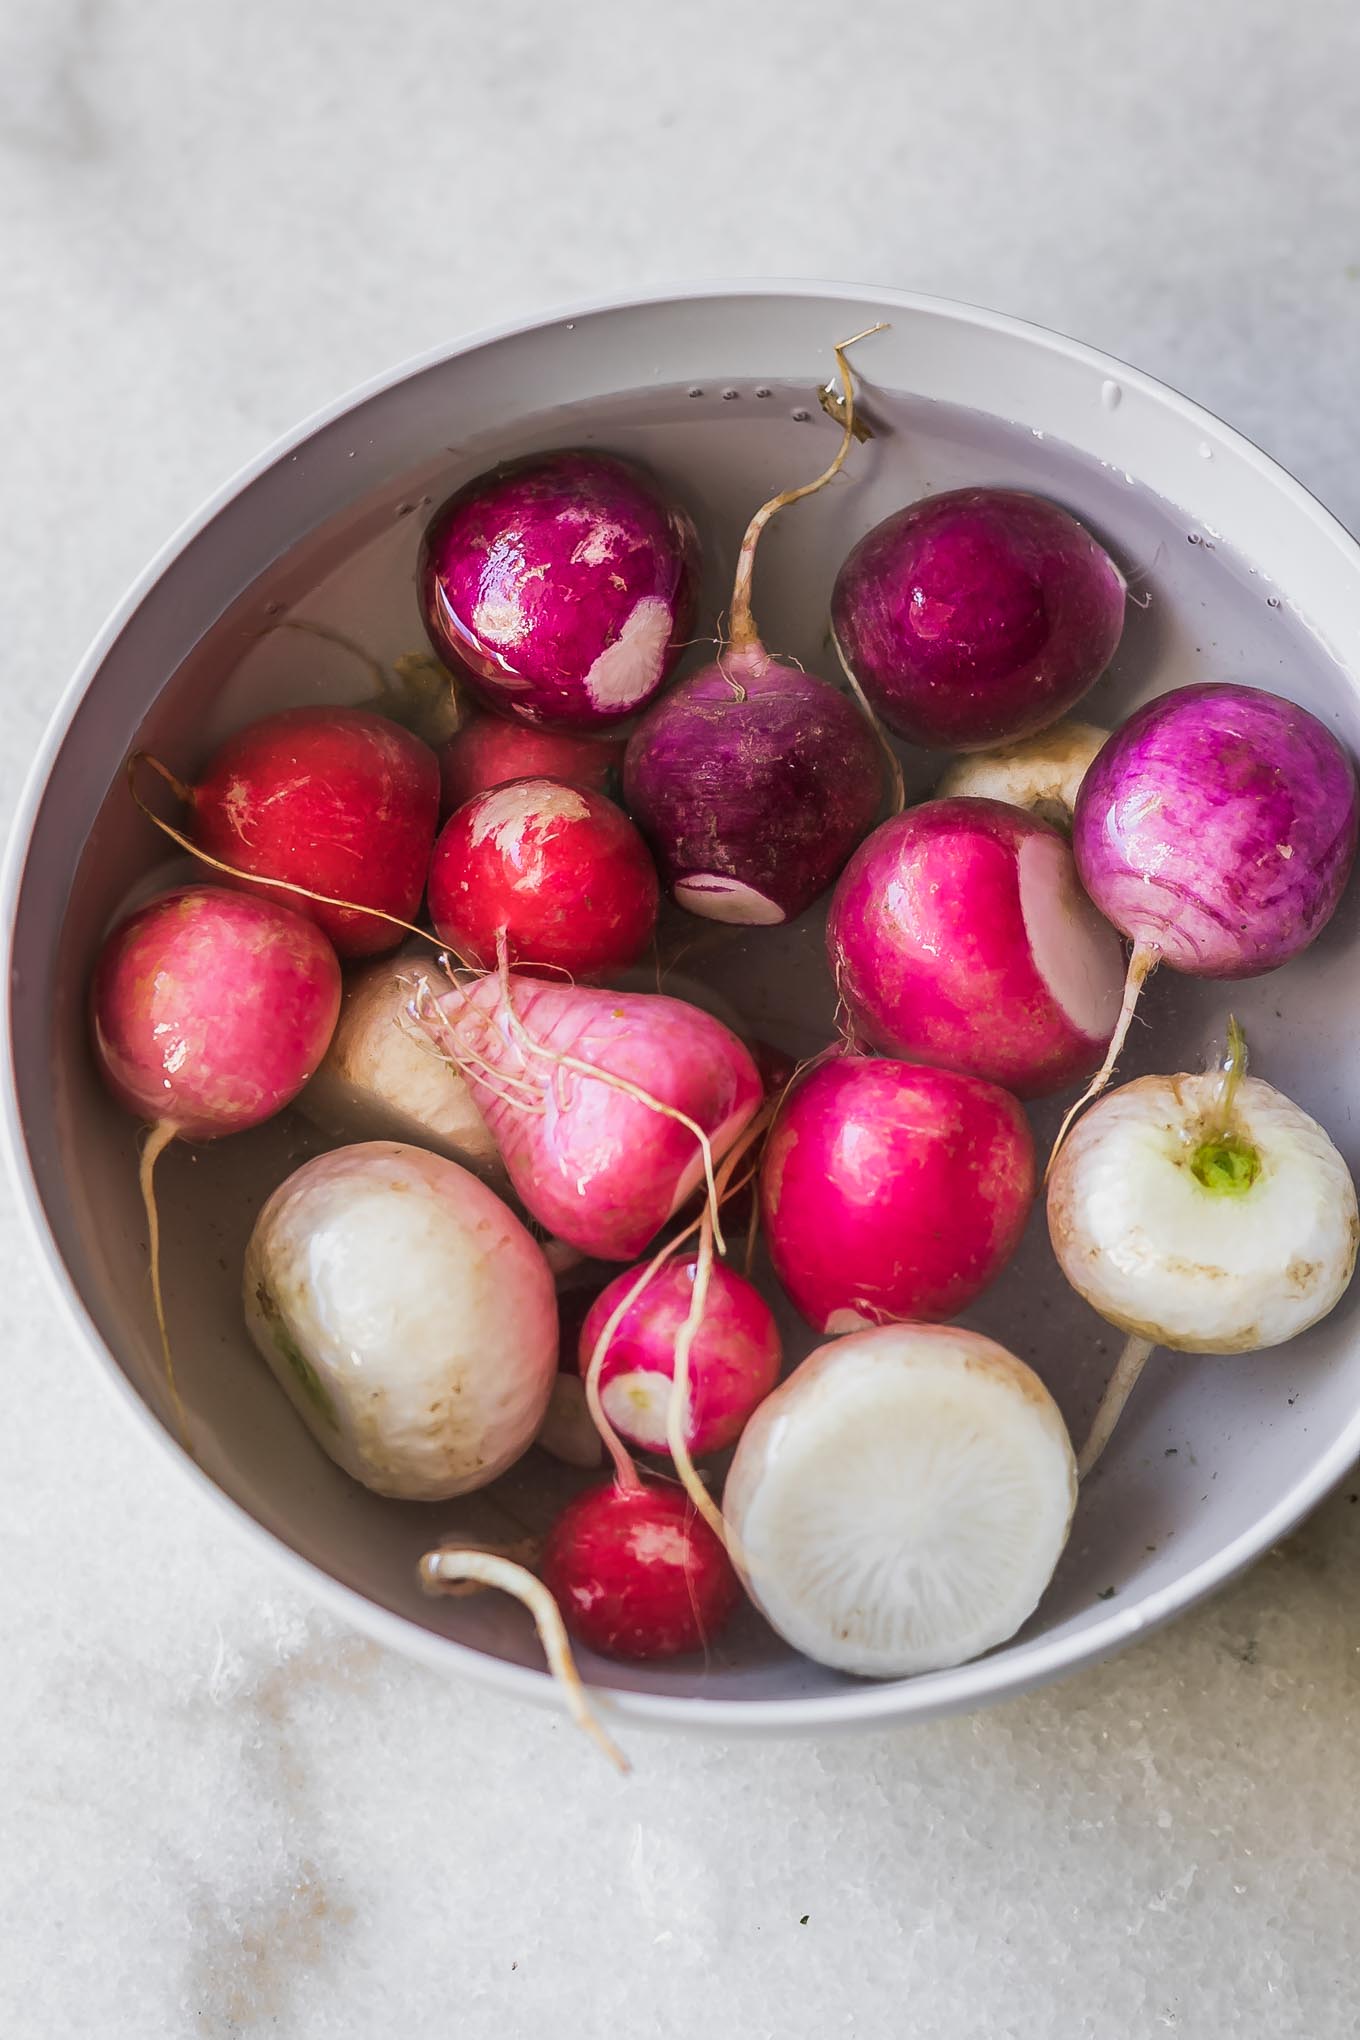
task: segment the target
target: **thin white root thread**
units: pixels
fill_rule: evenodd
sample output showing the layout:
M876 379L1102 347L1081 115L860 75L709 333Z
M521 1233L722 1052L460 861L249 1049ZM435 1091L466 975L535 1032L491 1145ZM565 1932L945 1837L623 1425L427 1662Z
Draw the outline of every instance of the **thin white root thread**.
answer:
M1136 1009L1143 985L1159 960L1155 949L1139 944L1134 947L1128 967L1120 1013L1105 1059L1085 1090L1065 1114L1050 1154L1043 1179L1047 1183L1064 1142L1075 1120L1085 1107L1103 1092L1115 1071Z
M833 629L831 633L831 641L843 674L855 697L858 705L873 733L883 756L888 775L889 789L889 817L899 815L906 806L905 784L901 763L891 744L886 731L845 656L837 634Z
M148 1229L149 1266L154 1315L160 1343L167 1385L180 1441L191 1458L196 1458L190 1438L186 1412L178 1389L162 1291L159 1216L154 1184L154 1172L159 1157L178 1135L178 1129L173 1122L160 1121L150 1127L141 1151L138 1176Z
M572 1718L623 1775L631 1766L592 1708L575 1663L560 1609L545 1584L524 1566L497 1554L469 1549L448 1549L429 1552L420 1560L420 1582L427 1593L439 1594L468 1581L498 1589L519 1600L532 1616L551 1674L561 1689Z
M1083 1481L1088 1477L1106 1447L1150 1354L1156 1349L1153 1341L1131 1334L1126 1341L1104 1392L1077 1460L1078 1479Z
M685 1435L691 1351L705 1311L713 1264L713 1228L706 1212L700 1222L699 1246L691 1304L676 1341L670 1391L667 1402L666 1425L667 1446L682 1484L695 1508L729 1553L733 1544L724 1517L705 1486L694 1465Z

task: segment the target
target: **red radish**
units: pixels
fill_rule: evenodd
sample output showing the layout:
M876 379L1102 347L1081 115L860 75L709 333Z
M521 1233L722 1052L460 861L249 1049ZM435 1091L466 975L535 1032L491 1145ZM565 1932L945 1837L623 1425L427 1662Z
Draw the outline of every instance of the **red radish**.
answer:
M903 1320L943 1320L966 1308L1001 1271L1019 1243L1035 1192L1034 1144L1023 1111L1009 1093L979 1079L929 1067L846 1054L824 1061L791 1091L767 1140L759 1181L763 1227L775 1273L800 1311L817 1330L836 1333Z
M439 788L437 759L427 745L383 716L355 708L319 706L288 710L250 724L222 745L195 786L175 785L193 810L189 833L196 848L230 869L229 882L242 873L350 904L327 905L290 890L286 903L321 927L343 957L369 956L395 947L403 933L380 915L408 923L420 906L437 819Z
M1125 962L1118 937L1082 892L1070 847L1054 829L1018 808L990 800L962 798L927 803L887 821L861 846L836 887L826 933L832 969L856 1037L877 1049L985 1077L1025 1097L1043 1096L1089 1074L1100 1063L1118 1019Z
M606 1656L638 1661L663 1659L707 1648L726 1624L741 1599L741 1587L723 1545L680 1489L609 1482L581 1494L559 1515L548 1536L542 1563L543 1581L559 1605L568 1628L582 1643Z
M860 710L837 689L793 663L773 658L759 638L751 607L751 580L758 537L775 512L829 483L845 460L854 436L854 387L844 351L847 342L835 350L844 385L844 428L840 449L825 473L809 484L783 492L757 510L742 541L730 610L729 639L717 661L682 681L648 712L629 742L624 765L625 799L651 844L674 901L695 915L722 922L767 926L795 918L825 890L879 811L884 781L882 741Z
M419 579L426 625L435 649L501 714L558 729L601 729L634 714L660 688L688 634L698 562L697 537L687 513L663 500L638 469L613 457L586 451L563 451L530 458L477 477L443 505L426 533Z
M429 870L429 908L438 936L468 961L490 967L503 937L510 961L589 978L634 963L653 935L659 902L659 882L644 842L626 816L604 795L540 777L495 786L454 812L439 835Z
M724 1154L760 1106L760 1083L748 1052L726 1027L700 1010L663 996L560 986L509 972L419 1003L416 1012L436 1045L460 1067L503 1155L513 1186L527 1209L551 1232L587 1254L613 1260L632 1260Z
M690 1348L688 1392L682 1422L686 1447L693 1456L718 1451L735 1442L751 1413L776 1384L782 1363L782 1346L773 1314L754 1286L722 1263L713 1266L702 1316ZM661 1267L627 1309L607 1343L598 1377L602 1405L616 1432L631 1445L653 1452L667 1451L668 1413L677 1341L691 1311L698 1259L691 1255ZM583 1373L614 1310L629 1294L639 1271L629 1269L615 1278L594 1301L580 1334L580 1364Z
M441 776L441 813L444 818L470 798L511 780L530 777L560 780L601 793L611 793L623 758L623 739L601 739L539 729L529 725L502 720L499 716L477 713L440 747L438 754Z
M916 744L968 751L1031 735L1069 710L1109 665L1123 630L1126 591L1123 576L1093 537L1065 511L1035 494L983 486L928 497L888 517L860 540L839 571L832 598L833 631L843 664L887 725Z

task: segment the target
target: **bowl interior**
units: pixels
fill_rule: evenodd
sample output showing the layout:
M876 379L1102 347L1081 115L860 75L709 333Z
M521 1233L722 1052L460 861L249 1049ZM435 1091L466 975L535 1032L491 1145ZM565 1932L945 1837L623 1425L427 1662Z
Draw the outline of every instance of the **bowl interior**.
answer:
M757 568L757 610L768 644L827 674L826 604L838 563L865 528L911 497L969 482L1006 482L1053 496L1093 527L1128 573L1134 600L1119 656L1081 712L1108 724L1147 696L1191 679L1237 678L1297 697L1360 748L1360 563L1345 536L1259 454L1166 391L1051 337L947 306L812 292L732 294L609 310L499 338L419 369L361 400L266 462L149 579L95 655L38 797L14 908L12 1022L17 1112L37 1200L69 1282L113 1365L159 1419L167 1416L149 1305L133 1126L103 1095L85 1046L84 991L99 936L132 892L174 875L123 790L121 761L139 741L189 777L219 736L259 713L301 701L363 699L372 683L360 659L286 622L320 620L385 660L423 645L412 574L424 516L446 491L500 455L578 442L639 457L691 506L706 545L700 629L715 629L744 519L764 496L818 470L835 440L815 401L833 340L881 316L892 324L857 352L874 439L854 452L848 477L772 526ZM1155 1358L1078 1513L1068 1553L1038 1613L1014 1641L976 1666L871 1689L797 1659L752 1614L706 1662L634 1669L585 1660L586 1675L675 1719L841 1716L966 1704L1102 1650L1244 1561L1346 1463L1360 1399L1352 1301L1291 1347L1241 1359ZM468 1645L488 1668L540 1663L527 1618L494 1596L432 1604L417 1591L415 1561L433 1537L543 1521L576 1480L535 1452L487 1496L433 1508L379 1501L331 1466L294 1416L244 1336L238 1293L242 1250L255 1214L274 1185L321 1140L292 1114L247 1137L168 1153L161 1166L167 1296L181 1382L209 1477L274 1537L366 1601L416 1626L407 1638L453 1662ZM1233 1009L1247 1027L1255 1068L1317 1115L1356 1166L1360 1058L1346 1000L1359 900L1354 890L1319 944L1280 974L1227 989L1160 974L1149 987L1124 1072L1197 1068ZM1016 1263L968 1318L1032 1362L1080 1437L1119 1342L1056 1274L1040 1214ZM833 1005L818 908L787 929L709 932L680 967L728 998L756 1030L801 1055L828 1039ZM926 791L944 761L903 752L911 788ZM816 1343L783 1307L792 1359ZM1032 1112L1042 1152L1060 1109Z

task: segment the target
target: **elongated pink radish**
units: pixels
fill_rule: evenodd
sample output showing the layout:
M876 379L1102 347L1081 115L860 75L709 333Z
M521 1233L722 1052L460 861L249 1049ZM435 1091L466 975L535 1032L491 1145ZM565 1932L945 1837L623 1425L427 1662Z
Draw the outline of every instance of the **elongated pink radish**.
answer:
M543 1553L543 1578L576 1638L601 1654L633 1661L654 1661L698 1651L714 1641L741 1601L741 1585L720 1539L695 1512L689 1498L679 1489L654 1485L627 1486L611 1481L587 1491L564 1509L551 1528Z
M834 893L826 934L832 969L856 1038L877 1049L983 1077L1026 1097L1045 1095L1090 1074L1104 1055L1118 1019L1124 965L1119 939L1082 891L1071 850L1056 831L1020 809L994 801L967 798L933 801L886 821L853 856Z
M546 778L613 795L624 751L624 740L591 737L541 729L492 714L475 713L438 750L441 779L441 818L492 787L523 778Z

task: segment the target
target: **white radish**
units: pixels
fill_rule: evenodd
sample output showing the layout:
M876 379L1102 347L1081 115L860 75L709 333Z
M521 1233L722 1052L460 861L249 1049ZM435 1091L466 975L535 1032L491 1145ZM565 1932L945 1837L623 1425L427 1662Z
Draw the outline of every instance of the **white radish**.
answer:
M936 788L936 798L977 797L997 800L1023 808L1070 836L1077 795L1086 771L1110 735L1109 731L1077 719L1059 721L1032 736L999 748L963 755L950 766Z
M1030 1369L993 1341L958 1327L901 1324L853 1334L818 1349L757 1409L742 1435L725 1489L724 1513L749 1593L781 1637L819 1663L866 1677L898 1677L957 1665L1008 1639L1035 1609L1065 1546L1076 1496L1076 1465L1062 1417L1047 1390Z
M247 1250L243 1295L249 1332L303 1420L329 1455L356 1479L379 1493L404 1499L440 1500L482 1488L523 1454L540 1428L556 1374L557 1314L553 1279L542 1253L511 1211L477 1178L445 1157L398 1143L371 1142L337 1150L306 1163L274 1193L259 1216Z

